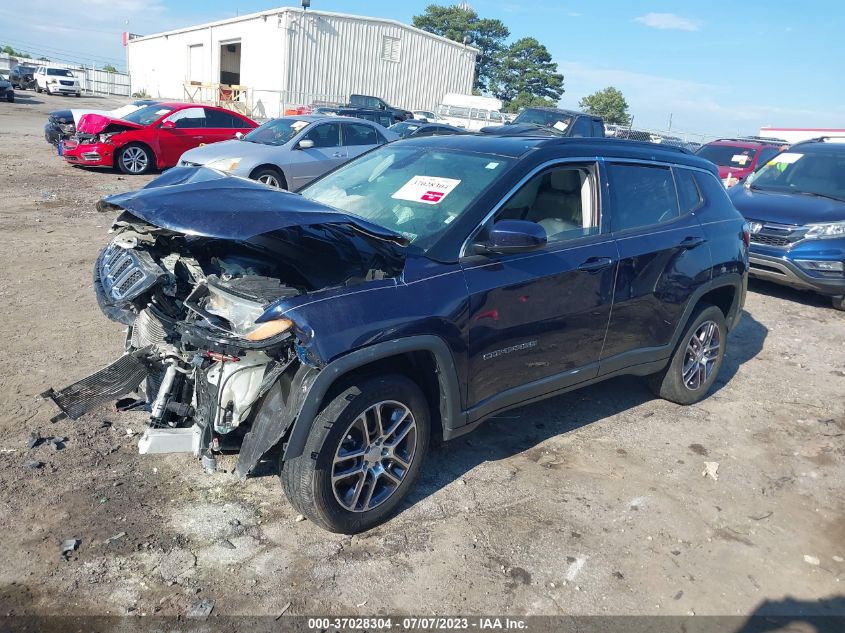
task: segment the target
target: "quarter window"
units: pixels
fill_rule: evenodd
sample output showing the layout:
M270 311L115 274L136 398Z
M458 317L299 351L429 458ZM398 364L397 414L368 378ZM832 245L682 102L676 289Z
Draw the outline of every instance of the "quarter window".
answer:
M687 213L694 211L700 207L702 203L702 199L694 177L690 170L676 167L675 172L681 215Z
M543 227L550 242L564 241L599 233L599 224L593 201L595 188L591 170L584 167L565 166L551 169L534 176L509 199L496 215L495 220L509 219L526 220L535 222Z
M575 137L589 137L591 133L591 120L585 117L579 117L576 121L572 129L570 136Z
M665 167L621 164L608 164L609 182L614 201L614 212L612 220L612 231L621 231L670 221L679 217L678 200L671 170Z

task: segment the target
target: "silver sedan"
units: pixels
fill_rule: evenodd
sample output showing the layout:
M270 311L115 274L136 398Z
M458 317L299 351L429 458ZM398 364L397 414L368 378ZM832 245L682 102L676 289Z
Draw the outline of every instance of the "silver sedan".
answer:
M260 181L268 185L295 191L334 168L380 145L399 139L396 134L377 124L366 120L347 117L312 115L275 118L238 139L219 142L191 149L183 154L179 164L183 166L204 166Z

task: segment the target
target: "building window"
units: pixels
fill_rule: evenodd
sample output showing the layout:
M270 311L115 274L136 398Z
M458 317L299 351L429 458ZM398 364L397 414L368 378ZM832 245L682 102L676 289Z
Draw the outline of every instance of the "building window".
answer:
M399 63L401 55L401 42L400 38L388 36L384 35L382 39L382 59L386 61L395 62Z

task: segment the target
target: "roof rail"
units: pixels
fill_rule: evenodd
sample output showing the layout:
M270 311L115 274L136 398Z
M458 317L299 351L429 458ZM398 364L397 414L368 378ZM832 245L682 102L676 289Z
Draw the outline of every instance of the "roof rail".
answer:
M804 139L793 144L795 145L812 142L827 142L833 139L841 139L845 140L845 135L826 135L808 139Z
M767 142L781 144L789 144L788 140L778 138L757 136L747 136L743 137L734 137L718 138L710 142L725 141L754 142Z

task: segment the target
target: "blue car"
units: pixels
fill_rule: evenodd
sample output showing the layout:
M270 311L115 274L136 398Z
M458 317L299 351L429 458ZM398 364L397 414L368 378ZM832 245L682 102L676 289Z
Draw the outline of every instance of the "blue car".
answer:
M681 149L612 139L447 135L397 141L374 150L325 175L295 194L206 168L176 167L141 190L105 198L97 208L117 215L114 238L100 253L94 272L94 291L105 315L128 326L127 353L110 366L69 387L45 393L72 419L136 388L144 393L151 420L138 446L142 452L192 452L211 470L219 450L240 450L236 472L245 478L262 459L276 461L285 493L298 511L325 529L347 533L363 531L385 520L406 496L418 474L432 436L447 440L469 433L493 414L623 374L644 376L657 396L682 405L703 400L716 380L725 355L728 333L739 321L746 293L748 235L745 221L731 204L712 164Z
M796 144L774 158L765 166L747 179L743 186L732 187L729 194L734 205L750 223L749 275L796 288L813 291L831 297L835 308L845 311L845 145L834 138L825 137Z

